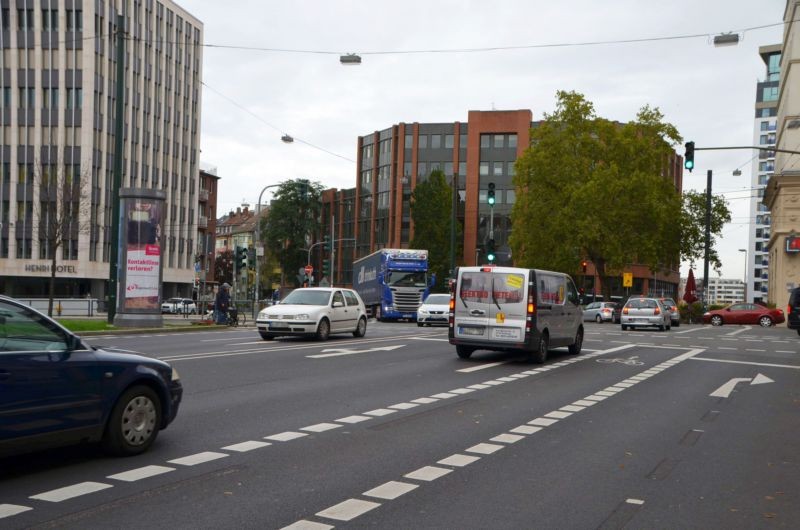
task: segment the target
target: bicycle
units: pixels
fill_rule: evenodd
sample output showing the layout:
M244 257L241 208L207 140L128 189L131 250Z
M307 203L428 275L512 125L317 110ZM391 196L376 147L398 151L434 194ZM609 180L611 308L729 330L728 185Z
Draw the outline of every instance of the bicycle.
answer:
M230 308L227 313L227 326L233 327L244 326L246 323L246 316L243 312L239 312L236 308Z

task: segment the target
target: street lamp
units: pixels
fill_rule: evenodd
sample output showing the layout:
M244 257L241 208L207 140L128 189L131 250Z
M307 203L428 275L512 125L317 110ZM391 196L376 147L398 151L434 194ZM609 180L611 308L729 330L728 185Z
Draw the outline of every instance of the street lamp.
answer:
M261 213L261 206L263 194L267 189L280 186L280 184L266 185L260 192L256 208L255 247L254 263L256 275L255 279L255 283L253 311L253 317L255 320L258 310L258 306L260 287L260 272L258 264L258 259L259 245L261 244L260 235Z
M748 253L747 249L738 249L739 252L743 252L745 257L744 278L744 302L747 302L747 294L748 276L747 272L748 266L748 261L747 257Z

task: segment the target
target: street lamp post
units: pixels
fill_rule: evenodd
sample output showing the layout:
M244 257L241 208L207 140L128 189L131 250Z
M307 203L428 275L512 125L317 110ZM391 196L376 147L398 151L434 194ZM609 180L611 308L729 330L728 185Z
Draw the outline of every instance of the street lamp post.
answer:
M744 302L748 302L747 294L748 280L748 274L747 272L749 263L748 262L748 253L747 249L739 249L738 248L739 252L743 252L745 257L744 278Z
M258 264L258 247L260 243L260 224L261 220L260 213L263 194L267 189L280 186L280 184L266 185L260 192L256 209L255 246L254 244L255 250L254 263L256 275L255 282L253 313L253 319L255 319L258 312L258 304L260 288L260 272Z

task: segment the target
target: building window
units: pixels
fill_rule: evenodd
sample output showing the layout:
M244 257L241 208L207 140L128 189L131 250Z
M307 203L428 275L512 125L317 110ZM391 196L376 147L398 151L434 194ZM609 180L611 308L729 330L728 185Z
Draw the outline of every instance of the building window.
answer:
M511 189L509 189L505 191L506 195L506 203L509 204L514 204L516 200L516 197L515 190Z
M66 94L67 98L66 103L66 109L82 109L82 88L67 88Z
M480 176L488 176L489 174L489 162L480 162L480 166L479 173Z
M452 162L445 162L444 165L444 174L447 176L452 176L453 174L453 167L454 167Z
M3 108L10 108L11 102L11 87L2 87L2 99L0 102Z
M406 134L405 137L404 144L404 148L407 149L411 149L413 145L413 135L410 134Z
M480 140L480 147L483 149L490 148L491 144L491 135L481 135Z
M83 28L82 23L82 11L77 9L73 10L68 10L66 16L66 27L67 31L82 31Z
M35 88L19 88L19 104L20 108L29 109L33 109L35 104Z
M404 162L404 176L410 176L412 172L412 163L410 162Z
M454 148L454 135L450 134L446 134L445 137L445 148L450 149Z
M32 9L18 9L18 29L23 30L32 30L34 22L33 11Z
M459 139L459 148L462 149L466 150L467 149L468 139L468 135L466 134L460 134Z
M497 177L502 176L504 171L504 165L506 165L502 162L493 162L492 174Z
M764 87L762 90L762 101L778 101L778 87Z
M418 162L417 167L417 175L419 179L428 175L427 170L427 164L424 162Z
M53 31L58 30L58 9L47 10L49 9L42 9L42 22L44 31Z
M459 162L458 169L458 174L464 177L467 173L467 167L466 162Z
M431 140L431 148L433 149L437 149L441 148L441 135L439 134L434 134L430 136Z
M426 135L419 135L418 138L418 149L427 149L428 145L428 136Z
M493 147L496 148L502 148L504 145L504 135L493 135Z
M508 162L507 165L507 173L509 176L513 176L516 174L515 169L515 162Z
M510 134L508 137L508 147L511 148L516 148L517 146L517 135L515 134Z

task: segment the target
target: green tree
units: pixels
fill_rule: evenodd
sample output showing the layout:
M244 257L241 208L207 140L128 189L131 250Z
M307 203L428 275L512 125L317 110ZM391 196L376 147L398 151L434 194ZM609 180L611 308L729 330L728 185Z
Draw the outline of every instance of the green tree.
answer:
M321 197L322 185L305 179L297 179L282 182L275 193L271 203L265 229L260 232L265 247L279 262L286 278L296 283L296 271L306 264L306 248L320 231Z
M513 230L510 241L516 263L523 266L538 267L575 274L579 271L581 260L586 257L593 262L600 276L620 272L631 263L645 264L655 270L672 268L679 262L681 237L679 220L681 213L680 191L664 173L680 137L675 127L665 122L660 111L646 106L639 111L635 120L623 125L596 116L592 103L579 93L558 91L556 111L531 131L531 145L517 161L514 181L517 189L517 200L512 210Z
M683 193L682 212L680 220L680 227L682 236L681 243L681 260L689 261L693 266L696 261L704 260L705 240L705 225L706 197L705 192L688 191ZM721 267L721 262L715 247L717 238L721 236L722 230L725 224L731 221L731 213L723 196L712 196L710 230L711 234L709 250L709 264L718 271Z
M428 250L429 271L436 274L435 290L444 290L450 267L450 252L452 217L453 189L447 182L442 170L434 170L426 181L418 183L411 195L411 216L414 223L414 236L410 243L411 248ZM454 250L456 257L461 255L462 240L460 224L456 220L456 246Z

